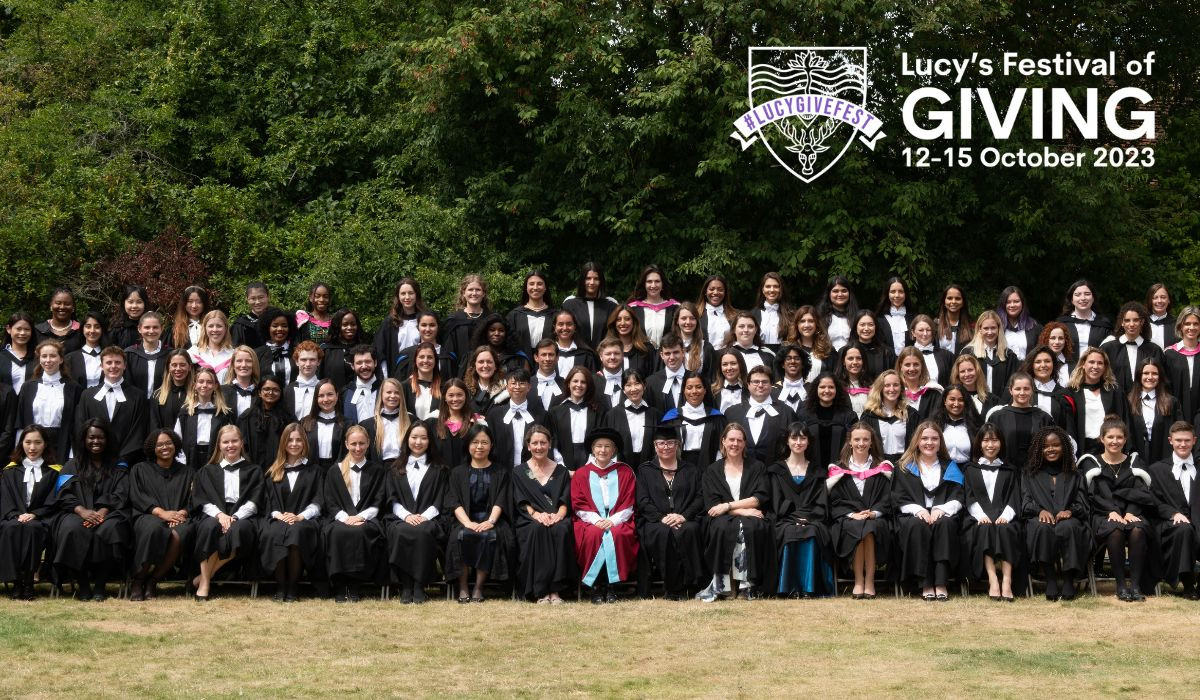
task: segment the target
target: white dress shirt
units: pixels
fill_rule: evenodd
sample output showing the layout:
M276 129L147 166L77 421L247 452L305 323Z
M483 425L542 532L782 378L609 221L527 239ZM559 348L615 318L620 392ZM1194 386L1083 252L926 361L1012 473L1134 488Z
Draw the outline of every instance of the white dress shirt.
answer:
M43 373L38 384L34 386L35 393L32 406L33 422L44 427L59 428L62 424L65 399L64 394L64 384L60 373Z
M724 305L713 307L706 303L704 312L707 319L706 323L708 340L715 350L721 350L724 346L724 339L730 328L730 324L725 314Z
M81 348L84 365L84 373L86 381L86 388L90 388L99 384L102 380L102 369L100 357L101 348L97 347L93 348L85 345ZM148 375L152 380L147 383L152 384L153 374L153 367L151 367Z
M1179 481L1184 495L1185 501L1190 507L1191 485L1196 477L1197 471L1191 456L1185 459L1181 459L1173 453L1172 456L1173 463L1172 472L1175 479Z
M518 465L522 462L521 458L524 445L525 428L532 422L532 416L528 408L528 400L519 404L510 403L509 407L502 422L509 425L512 433L513 451L511 458L511 464Z
M912 503L901 506L901 512L911 515L915 515L933 508L933 498L927 493L935 490L941 482L942 468L939 462L923 469L918 465L919 476L926 492L924 496L924 507ZM951 500L936 507L948 516L953 516L961 510L962 506L961 502L957 500Z
M897 352L905 346L905 341L908 330L907 319L907 312L906 307L901 307L897 308L890 308L888 313L885 317L888 324L892 339L893 347Z
M223 458L219 462L223 477L223 499L225 503L236 504L240 497L240 469L225 469L240 463L244 460L233 463ZM249 517L257 513L257 506L253 501L248 500L231 515L239 520ZM224 511L216 505L208 502L202 506L203 512L212 518Z
M299 474L299 470L293 468L307 463L307 458L302 458L297 463L290 465L285 465L284 477L288 482L289 489L294 490ZM315 503L310 503L297 515L306 520L311 520L317 517L320 513L320 507ZM281 511L272 511L270 515L273 519L277 519L281 515Z
M982 469L981 474L989 501L994 499L994 494L999 471L997 470ZM968 508L968 513L978 521L987 516L979 502L972 502ZM1006 505L999 518L1011 522L1016 514L1012 506ZM1001 465L1002 460L993 461L981 459L979 463L988 466Z
M780 343L781 339L779 333L779 304L763 303L760 312L761 316L760 331L760 337L763 343L769 345L775 345Z
M31 501L34 489L36 485L41 479L43 475L42 468L45 462L42 458L31 460L26 458L21 461L24 468L23 481L25 488L25 505L27 506Z
M336 423L332 422L323 422L318 420L316 424L317 429L318 459L329 459L333 457L333 436ZM327 420L336 418L336 412L319 412L317 418L322 418Z
M124 394L121 381L120 380L115 384L105 380L103 388L99 390L95 398L96 401L105 403L109 420L112 420L118 404L122 403L126 400Z
M704 425L693 425L684 420L683 425L684 438L682 449L686 451L693 450L700 450L704 431ZM685 418L695 420L704 418L707 414L707 410L704 405L694 406L685 402L680 409L681 415ZM703 459L707 459L711 456L702 456Z
M298 376L294 383L293 389L294 393L294 411L297 422L308 416L311 411L313 398L316 387L320 380L315 376L308 378Z
M413 496L414 504L418 501L420 489L429 471L426 454L419 457L410 458L406 467L406 478ZM397 501L392 504L393 515L402 520L413 514ZM419 514L427 520L435 518L439 513L438 507L431 505Z
M365 465L365 461L352 465L349 471L349 481L348 490L353 506L358 507L361 501L361 469ZM378 514L379 509L373 506L352 514L340 509L335 515L335 520L343 523L353 515L368 521L373 520Z
M839 351L847 345L851 336L851 332L848 319L844 316L837 313L831 313L830 320L827 329L827 335L835 351Z
M644 400L636 405L627 399L624 403L626 417L629 428L631 441L630 450L631 453L640 453L643 447L644 435L646 423L646 411L638 412L629 411L629 407L647 406Z

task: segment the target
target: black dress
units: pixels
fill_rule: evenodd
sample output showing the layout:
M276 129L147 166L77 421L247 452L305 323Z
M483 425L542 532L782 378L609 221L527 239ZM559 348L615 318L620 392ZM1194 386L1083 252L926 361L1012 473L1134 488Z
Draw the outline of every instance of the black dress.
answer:
M1026 525L1026 550L1031 564L1039 566L1043 574L1050 575L1060 560L1062 569L1077 575L1085 571L1090 548L1090 535L1087 523L1088 509L1084 478L1078 471L1061 472L1056 465L1033 474L1024 474L1022 482L1022 516ZM1048 511L1053 517L1063 510L1071 512L1071 517L1052 524L1041 523L1038 518L1041 511Z
M450 471L445 502L446 515L451 520L445 558L445 578L449 581L456 580L465 569L475 569L488 572L491 580L508 580L516 551L516 543L509 520L510 488L510 470L494 464L478 469L464 463ZM454 509L463 508L469 520L479 523L488 519L494 506L501 506L501 515L491 530L479 533L467 529L457 519Z
M30 575L37 570L48 542L54 513L53 491L58 479L61 467L43 462L41 466L41 477L34 485L31 497L27 499L24 478L26 468L21 464L11 463L5 467L0 478L0 581L16 581L19 574ZM18 516L31 512L36 518L26 523L18 523Z
M1137 528L1143 530L1148 554L1142 580L1134 582L1143 590L1150 591L1158 579L1157 572L1158 554L1157 531L1150 519L1157 514L1157 503L1151 490L1151 477L1143 468L1144 463L1131 453L1118 465L1110 465L1099 456L1085 455L1078 464L1087 484L1094 545L1101 545L1115 529L1125 531L1126 535ZM1136 515L1141 519L1131 523L1117 523L1108 519L1110 512ZM1117 561L1113 566L1125 564Z
M194 551L195 520L191 517L173 528L165 521L153 514L153 509L160 508L167 511L190 510L193 480L196 471L175 460L169 468L164 469L154 462L139 462L130 472L129 498L133 528L134 548L131 569L138 571L147 566L156 566L165 559L173 532L179 539L181 553ZM185 564L186 556L179 563Z
M574 545L573 525L570 510L571 476L564 466L557 464L545 484L538 483L526 462L514 468L512 475L512 512L519 553L517 572L519 594L528 599L538 599L552 593L560 592L577 583L580 577ZM556 513L562 506L566 506L566 516L549 528L533 519L527 512L527 507L538 513Z
M995 561L1005 561L1016 566L1023 560L1022 525L1019 520L1021 511L1020 473L1006 461L996 465L982 465L977 462L968 463L964 473L965 506L962 521L962 540L966 555L963 569L974 579L983 579L987 575L984 558L989 555ZM980 523L969 511L972 504L977 504L991 523L986 525ZM996 474L995 484L990 497L983 475L985 471ZM1004 524L996 523L1007 507L1012 509L1008 522Z
M831 533L835 554L841 559L848 561L861 541L870 534L874 536L877 563L887 563L891 549L892 532L889 522L892 511L891 496L893 476L891 472L872 474L863 481L863 490L861 495L856 485L857 477L843 474L827 477L826 482L828 492L830 517L833 522ZM848 516L864 510L878 511L879 516L872 519L854 520Z
M202 562L215 552L224 560L235 553L244 562L250 562L257 547L258 520L265 506L263 469L257 465L243 459L224 468L218 463L204 465L196 474L193 483L192 516L196 523L194 562ZM257 507L257 513L244 519L235 520L227 532L222 533L219 519L204 513L204 506L210 504L227 515L232 515L247 502L253 502ZM226 502L223 473L228 470L238 473L239 493L235 502Z
M993 410L986 418L987 422L993 423L1001 434L1005 449L1002 458L1005 463L1013 465L1025 465L1028 460L1028 454L1033 435L1041 429L1054 424L1052 417L1040 408L1032 407L1023 408L1007 405Z
M405 472L389 467L385 483L385 519L389 564L392 569L415 580L422 587L438 579L437 563L445 547L446 529L446 517L444 511L449 471L442 466L426 465L415 497ZM393 513L393 504L399 504L413 515L420 515L431 507L438 509L438 514L418 525L411 525Z
M1180 480L1175 477L1172 458L1149 466L1151 478L1151 489L1155 497L1157 510L1157 531L1162 553L1162 574L1165 581L1174 586L1182 574L1194 574L1195 565L1200 553L1200 478L1192 478L1186 499ZM1176 525L1171 521L1176 513L1187 517L1190 522ZM1192 458L1193 470L1195 462Z
M782 562L786 561L785 548L796 543L813 541L820 562L830 566L834 561L831 533L826 523L828 512L828 490L826 486L826 468L811 463L803 478L793 477L785 461L772 463L768 470L771 486L771 507L774 519L777 559ZM826 584L834 583L818 573L814 590L805 592L831 595L835 593L834 587Z
M743 565L740 561L739 568L747 572L747 581L754 586L769 586L773 585L775 544L770 519L734 515L727 513L708 520L705 560L709 570L718 576L730 571L736 546L744 539L746 559ZM739 497L735 500L725 477L725 460L721 459L708 466L703 475L703 507L705 511L719 504L754 497L759 500L759 508L766 516L770 506L770 485L765 468L761 462L749 461L744 464L739 487Z
M277 455L280 438L283 428L294 420L282 410L281 404L277 402L274 408L268 410L263 407L259 398L255 398L250 408L237 418L236 423L242 435L247 459L256 464L267 466L273 463Z
M848 436L850 427L857 419L852 410L841 409L833 407L823 407L818 404L812 412L803 407L796 419L805 421L808 426L806 432L810 441L814 464L824 467L837 461Z
M381 583L385 582L384 549L385 542L383 525L380 513L385 503L384 483L386 470L380 463L368 461L361 467L359 495L356 503L337 464L331 466L325 473L321 505L325 513L323 538L327 572L331 577L344 576ZM337 521L339 511L354 516L372 508L376 509L377 515L360 525L353 526Z
M698 468L688 462L679 462L672 480L667 481L667 471L661 469L660 462L656 458L642 464L637 471L636 492L637 496L636 523L637 534L644 562L638 566L639 587L644 595L649 593L650 568L657 570L663 579L666 592L679 595L685 589L702 587L706 575L702 554L704 538L701 474ZM663 518L671 514L679 514L687 520L678 527L671 527L662 523Z
M71 460L64 467L58 480L57 506L59 511L54 531L54 564L58 567L76 571L98 565L115 569L125 563L127 549L132 541L132 532L129 515L128 471L126 467L113 464L94 469L81 476L81 469L76 460ZM92 510L109 509L103 522L97 527L84 527L83 519L73 511L78 506Z
M321 508L324 475L313 462L306 462L293 468L285 468L283 478L277 482L265 478L265 494L259 538L260 560L264 572L271 572L288 557L289 547L296 547L304 566L311 574L324 571L324 553L321 540L322 524L321 511L317 516L298 521L290 525L271 516L273 512L300 514L311 505ZM289 485L289 473L296 473L294 486Z
M957 572L959 559L960 531L958 514L947 514L930 524L913 515L902 511L905 506L914 505L931 511L956 500L961 507L964 501L963 476L955 462L940 467L939 483L931 490L925 487L916 464L911 463L897 471L893 486L893 494L897 541L899 552L899 579L920 586L945 586L949 576Z

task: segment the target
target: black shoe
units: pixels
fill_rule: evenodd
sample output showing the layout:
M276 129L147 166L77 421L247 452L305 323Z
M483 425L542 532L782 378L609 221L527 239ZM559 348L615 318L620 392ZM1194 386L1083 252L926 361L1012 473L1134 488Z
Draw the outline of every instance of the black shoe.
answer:
M617 595L614 591L610 589L606 593L604 602L611 604L616 603L620 600Z
M596 586L591 588L590 602L595 605L605 604L606 596L607 591L599 586Z
M347 587L347 597L350 603L355 603L361 602L362 598L359 584L355 584Z
M273 602L284 602L286 595L281 587L280 590L277 590L272 597Z
M685 594L677 592L670 592L665 595L665 600L673 602L678 602L682 601L687 600L687 596Z
M1146 601L1146 597L1140 590L1136 585L1129 590L1130 602L1142 602Z
M423 604L429 602L429 598L425 591L423 586L415 583L412 592L412 600L413 604Z
M1126 588L1120 588L1117 593L1117 599L1124 602L1132 602L1133 598L1130 590Z
M400 599L401 604L413 604L413 590L410 584L402 584L402 589Z
M349 600L348 593L348 589L344 587L340 587L334 597L334 602L339 604L343 603L347 603Z
M73 596L76 601L91 601L93 598L93 592L90 584L79 583L77 586Z
M104 587L100 587L95 590L92 597L92 602L105 602L109 597Z
M1194 590L1185 590L1182 595L1183 598L1190 601L1196 601L1200 600L1200 594L1197 590L1193 589Z
M193 594L193 600L198 603L204 603L210 600L211 595L205 595Z
M745 599L748 601L756 601L764 598L763 594L758 587L749 587L745 594Z

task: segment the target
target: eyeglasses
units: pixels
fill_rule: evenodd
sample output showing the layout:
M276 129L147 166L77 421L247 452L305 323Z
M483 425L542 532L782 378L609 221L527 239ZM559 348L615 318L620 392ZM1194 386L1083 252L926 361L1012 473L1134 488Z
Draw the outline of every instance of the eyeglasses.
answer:
M748 384L753 385L766 385L770 384L770 380L760 379L755 380L753 379L748 381Z

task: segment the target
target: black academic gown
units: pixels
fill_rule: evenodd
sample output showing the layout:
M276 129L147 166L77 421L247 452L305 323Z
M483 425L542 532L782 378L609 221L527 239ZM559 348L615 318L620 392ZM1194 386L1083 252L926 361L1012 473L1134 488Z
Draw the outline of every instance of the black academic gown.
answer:
M887 369L895 369L896 355L889 345L882 342L876 342L866 344L853 340L837 354L833 369L841 368L842 359L849 348L858 348L862 354L864 362L864 368L869 372L870 376L877 376ZM877 331L876 339L880 337ZM890 337L890 329L887 333Z
M86 363L84 357L86 350L82 348L67 355L65 359L65 363L69 371L70 377L70 381L75 383L84 389L88 388L88 380ZM126 377L129 377L128 363L129 351L126 352L127 364ZM101 371L96 379L103 382L103 375ZM95 351L97 358L100 352L100 348L96 348Z
M933 350L922 350L922 354L932 354L937 368L937 372L936 376L931 376L930 380L944 387L949 384L956 355L947 350L936 345L936 340L935 345Z
M279 404L270 410L264 409L259 398L255 398L250 408L237 418L236 423L243 437L247 459L256 464L269 465L273 463L277 455L280 437L284 427L294 421L294 417L284 413Z
M479 421L473 417L468 420L465 428L460 429L460 434L456 435L448 430L445 437L438 435L438 416L430 416L423 421L427 427L432 438L430 450L441 455L443 464L461 464L469 460L465 436L470 427ZM372 454L374 454L375 435L374 420L369 418L364 425L371 439ZM410 415L410 420L416 421L415 417Z
M976 462L969 463L964 470L964 507L962 517L962 540L965 557L963 570L971 577L978 580L986 578L985 557L990 556L996 561L1006 561L1016 566L1023 560L1023 525L1020 521L1021 509L1020 472L1004 460L998 465L981 465ZM982 525L969 511L971 504L977 504L991 523ZM983 474L984 470L996 473L995 487L989 497ZM1013 509L1008 523L996 524L1007 507Z
M9 385L0 383L0 455L11 455L14 449L16 432L22 427L17 424L19 418L18 397Z
M759 500L759 509L768 517L760 518L728 514L708 518L705 557L706 569L719 576L731 571L733 553L738 541L739 528L743 533L746 550L745 570L751 585L773 588L775 577L775 540L769 515L770 511L770 482L765 468L761 462L748 458L743 467L738 499L734 499L725 476L725 460L721 459L708 466L703 473L702 482L704 512L719 504L753 497Z
M518 593L529 601L539 599L551 593L560 593L577 584L580 575L574 545L573 525L570 510L571 477L566 467L557 464L544 486L533 477L526 463L513 468L511 485L512 514L519 554L517 569ZM554 525L546 526L533 519L528 512L530 508L536 513L556 513L560 507L565 507L565 516Z
M744 428L747 442L746 451L749 459L769 464L778 457L780 446L786 444L787 427L796 420L796 416L784 402L772 401L770 405L775 411L776 415L764 414L761 430L757 436L754 435L749 420L751 408L750 402L728 408L726 416L729 423L738 423Z
M324 351L324 358L318 372L319 377L332 380L339 394L348 384L352 384L357 377L353 370L348 352L352 346L338 342L328 341L321 346Z
M1178 582L1182 574L1193 574L1195 565L1200 556L1200 474L1191 480L1189 494L1185 496L1180 480L1175 477L1172 457L1165 459L1147 468L1151 478L1151 490L1155 498L1157 523L1156 527L1162 554L1162 576L1172 587ZM1171 522L1176 514L1183 514L1190 522L1177 525ZM1192 459L1193 468L1196 462Z
M785 461L777 461L768 468L768 474L771 484L771 509L773 513L777 558L781 559L783 548L792 543L811 540L815 543L821 561L833 565L834 559L830 530L826 523L829 513L828 490L826 486L826 468L811 463L802 482L796 483ZM820 591L832 595L835 591Z
M357 406L353 401L358 389L356 376L341 392L338 399L342 409L342 413L348 423L358 423L373 414L375 401L369 400L370 410L364 415L360 415ZM382 376L376 375L371 385L371 392L377 397L383 380ZM403 390L406 400L411 400L412 396L407 380L403 380ZM411 407L414 403L405 403Z
M509 335L518 351L522 352L527 357L533 357L534 342L530 335L529 318L534 317L544 317L544 321L541 338L553 338L553 319L558 309L549 306L541 311L534 311L524 306L518 306L509 311L505 319Z
M144 456L144 442L150 425L149 404L142 390L122 383L121 387L124 400L116 403L112 417L109 417L105 396L107 387L105 382L84 391L75 412L74 425L72 433L77 439L86 420L96 419L108 426L111 442L120 458L126 465L138 463ZM75 454L84 454L84 446L78 443L75 447Z
M220 390L227 406L235 413L235 421L246 411L238 412L238 399L239 397L253 397L256 388L246 389L235 383L221 385ZM254 399L251 398L250 405L253 405ZM249 406L245 409L249 411Z
M181 552L188 553L194 550L195 520L190 519L174 527L152 513L157 507L167 511L191 510L191 495L195 471L178 460L165 470L154 462L139 462L130 471L129 497L134 537L134 547L131 568L136 572L147 566L155 567L164 560L173 534L179 538ZM186 555L177 564L186 566Z
M398 334L400 327L394 322L390 314L382 319L375 336L373 342L380 367L384 369L386 376L397 376L396 363L400 354Z
M1030 563L1037 566L1043 575L1052 575L1052 567L1058 566L1076 576L1081 575L1086 569L1090 548L1090 539L1086 485L1082 474L1076 471L1051 473L1044 469L1034 474L1024 474L1022 481L1022 516L1026 530L1026 550ZM1071 517L1049 524L1041 523L1038 519L1042 510L1056 517L1060 511L1070 511Z
M1021 408L1008 405L994 410L986 417L987 421L996 425L1003 439L1005 449L1002 457L1005 463L1024 466L1028 460L1028 455L1033 435L1043 428L1053 424L1052 417L1039 408L1033 407Z
M964 502L962 475L956 463L952 462L941 467L941 479L932 491L926 489L920 477L917 465L911 463L897 470L892 492L898 550L898 575L901 581L916 586L946 586L947 580L936 576L935 565L942 564L947 578L956 574L958 569L960 542L959 514L942 516L930 524L901 510L906 506L913 504L931 511L951 501ZM931 505L926 506L927 498L931 499Z
M346 455L344 436L345 430L350 424L343 418L335 418L331 438L331 456L327 458L320 457L319 444L319 426L323 419L313 416L312 430L306 430L309 449L309 459L319 465L323 470L332 466Z
M561 455L562 463L572 472L587 463L589 456L582 441L577 442L572 439L571 424L571 414L573 410L584 411L586 415L584 437L601 422L602 417L600 412L585 404L576 404L568 399L552 407L547 414L546 419L547 425L554 437L553 446Z
M462 358L469 357L474 349L471 344L471 339L475 332L479 322L486 313L474 318L468 316L466 312L460 310L452 313L446 318L441 330L440 343L446 351L456 358L461 365ZM459 367L455 366L451 375L443 375L444 377L459 376Z
M29 349L25 358L20 359L13 355L10 349L6 347L0 350L0 383L13 387L12 370L14 365L24 368L24 375L26 383L32 380L34 370L37 365L33 351L35 344L31 341L28 347Z
M1035 383L1035 395L1033 401L1034 405L1040 406L1039 397L1044 396L1050 399L1049 406L1052 423L1071 434L1075 427L1075 408L1072 402L1068 397L1068 393L1066 389L1056 384L1054 389L1050 391L1044 391L1037 389ZM1023 465L1018 465L1018 468L1023 468Z
M648 377L658 370L660 365L660 359L657 353L653 351L652 345L650 350L640 351L633 347L623 353L624 357L624 369L629 370L637 370L644 377Z
M457 355L443 344L436 354L435 366L442 382L458 375L461 356ZM414 368L413 363L418 346L414 345L401 350L396 360L396 371L389 376L407 378L412 372Z
M475 470L469 463L460 465L450 471L447 483L445 502L446 517L449 527L446 543L444 576L446 581L456 581L463 571L472 568L487 571L489 580L508 581L512 576L516 561L516 542L509 516L511 505L510 483L512 470L495 463L483 470ZM477 533L464 527L456 516L455 510L461 507L470 521L477 522L487 521L494 506L501 507L501 514L490 531ZM486 499L473 504L470 480L472 475L487 470L489 477Z
M853 475L838 474L826 479L830 517L832 521L831 532L835 554L844 561L848 562L861 541L870 534L874 537L877 564L885 564L889 561L892 539L892 530L890 523L892 507L893 472L877 473L865 479L863 493L859 493ZM876 511L880 516L873 519L854 520L848 516L864 510Z
M564 377L574 366L581 366L593 373L600 364L594 352L590 347L583 345L577 340L574 348L567 348L557 347L559 366L559 374ZM570 367L564 367L564 360L570 360Z
M265 342L259 332L259 317L249 314L239 314L230 325L231 344L235 347L244 345L251 348L257 348Z
M287 558L291 547L296 547L304 566L312 576L315 571L324 572L324 553L322 545L323 511L315 518L302 520L290 525L271 516L273 512L300 514L312 503L321 508L324 488L324 473L315 463L308 461L294 469L297 473L295 487L289 486L286 468L283 478L277 482L264 478L264 502L259 538L260 563L264 572L268 574Z
M492 407L486 414L486 421L492 432L494 437L492 452L492 458L496 463L511 469L514 465L513 460L514 451L518 438L523 445L524 435L519 438L514 434L511 422L504 422L509 409L509 403ZM524 414L524 429L526 430L535 423L544 423L547 415L538 397L531 392L526 401L527 410ZM522 457L527 456L522 448Z
M661 415L672 409L681 406L684 401L683 386L687 378L695 375L685 370L678 378L678 385L673 395L671 391L672 384L667 381L665 368L661 368L653 374L648 377L646 381L644 399L657 409Z
M1140 409L1129 411L1129 443L1126 449L1139 455L1143 464L1153 463L1163 460L1169 461L1172 450L1169 441L1169 429L1174 422L1184 420L1184 416L1177 399L1171 396L1169 414L1165 416L1156 409L1151 428L1151 438L1147 441L1145 420Z
M890 425L902 419L894 415L890 417L882 417L873 413L863 411L862 420L870 425L882 442L882 427L884 423ZM916 411L910 409L906 411L905 426L904 446L907 447L921 420ZM903 451L899 452L886 454L885 458L890 461L897 460Z
M206 465L196 473L193 483L192 510L191 516L196 522L195 546L193 560L197 563L202 562L214 553L218 553L223 560L235 554L244 563L254 562L258 539L258 524L265 508L263 468L244 459L227 467L237 471L239 482L239 493L235 503L226 502L224 484L224 468L218 463ZM203 512L203 505L212 504L225 514L232 515L247 502L253 502L257 507L257 512L248 518L235 520L227 532L223 533L218 519Z
M35 483L31 499L27 499L24 478L25 466L13 462L5 467L0 478L0 581L17 581L19 575L29 576L37 570L42 560L42 554L49 542L55 506L53 495L61 467L44 462L42 466L41 479ZM19 523L17 518L24 513L31 513L36 517L27 523Z
M639 466L636 483L636 529L640 544L639 557L645 561L638 568L638 583L641 594L649 594L651 567L658 572L668 593L681 593L687 588L698 588L702 586L707 574L703 564L704 516L700 469L689 463L679 462L671 483L667 481L657 457ZM678 527L670 527L662 523L663 517L676 513L687 520Z
M632 434L624 403L605 412L601 420L601 425L616 430L622 438L622 445L618 448L619 455L618 460L629 464L634 463L639 464L648 461L654 457L653 439L655 428L659 421L660 413L643 399L642 405L645 410L645 420L642 432L641 450L634 452L633 447Z
M76 383L66 381L63 388L64 405L59 426L42 426L48 429L49 447L54 450L53 454L56 458L64 460L68 457L72 446L76 412L80 402L83 391ZM18 399L19 411L19 425L23 428L34 423L33 405L37 395L43 386L39 380L30 379L23 386Z
M678 421L681 450L687 443L687 438L690 431L700 430L701 434L698 449L682 450L681 461L697 465L711 463L720 458L719 451L720 436L729 420L715 408L706 408L706 414L698 418L691 418L684 416L681 410L669 411L661 417L661 424Z
M1163 350L1156 344L1146 339L1137 347L1135 364L1130 367L1129 356L1123 335L1120 339L1109 337L1099 346L1106 354L1110 361L1110 366L1122 394L1127 395L1134 386L1140 386L1140 382L1133 376L1134 371L1144 360L1153 359L1162 362L1163 358Z
M186 410L181 410L177 419L180 426L180 435L183 445L183 452L186 463L195 470L200 470L208 461L217 447L216 440L220 428L228 424L234 424L233 410L222 413L218 412L214 409L198 409L190 415ZM201 412L213 412L206 444L201 444L198 421ZM163 426L173 430L173 426Z
M905 330L902 345L896 346L893 338L891 325L888 319L891 311L890 306L887 313L876 314L876 321L877 327L876 336L883 345L891 350L894 355L898 355L903 348L914 344L910 329L916 313L905 306L904 323Z
M383 512L386 507L385 496L386 468L376 462L368 461L362 466L358 502L354 501L337 463L325 470L322 499L324 531L323 536L327 572L331 577L340 576L382 583L386 581L386 563ZM354 517L370 508L378 508L378 515L360 525L349 525L338 521L336 517L340 511Z
M618 306L616 300L609 297L590 300L575 296L570 296L563 303L563 309L569 311L574 318L578 334L589 346L594 347L605 338L607 332L606 327L607 320L611 314ZM592 302L592 310L590 323L588 301Z
M298 375L298 367L292 359L293 348L289 342L279 346L268 345L252 346L259 362L260 376L273 375L282 382L285 386L296 379ZM325 363L329 362L328 353L325 358ZM323 376L319 371L318 376Z
M54 530L54 565L72 571L79 571L100 565L116 573L125 562L127 549L133 540L129 509L129 484L127 467L112 463L90 473L87 478L79 476L80 466L75 460L70 460L60 473L56 503L59 512ZM92 510L107 509L107 515L98 527L84 527L83 519L73 511L79 506Z
M1144 468L1145 462L1131 454L1115 469L1099 456L1086 454L1080 461L1078 468L1083 472L1088 488L1093 540L1096 545L1102 545L1114 530L1124 531L1126 538L1132 530L1139 529L1145 531L1146 563L1142 579L1134 583L1144 591L1151 591L1158 578L1157 571L1160 559L1157 538L1157 531L1151 520L1157 513L1157 503L1151 490L1151 477ZM1131 523L1118 523L1108 520L1109 513L1114 511L1122 515L1132 514L1142 519ZM1113 563L1123 566L1125 562Z
M1077 390L1069 391L1068 395L1075 405L1074 427L1069 431L1078 443L1078 451L1081 456L1085 452L1098 453L1104 449L1097 438L1085 438L1086 432L1086 402L1084 392L1089 390L1082 388ZM1116 390L1099 389L1104 409L1104 415L1112 414L1117 416L1128 424L1129 416L1127 397Z
M807 423L806 432L810 441L810 453L815 464L826 465L836 462L849 435L850 426L858 420L852 410L821 406L818 404L812 411L805 409L797 415L796 420L801 420Z
M447 517L444 511L449 470L437 465L427 465L416 496L412 492L406 473L393 468L388 468L385 484L386 496L384 514L387 538L388 562L394 572L411 578L422 588L438 579L437 565L445 549L447 529ZM431 506L438 509L438 514L418 525L412 525L394 515L391 508L397 503L418 516Z
M987 357L986 353L982 356L976 355L971 346L965 346L960 354L964 355L969 354L975 356L982 368L983 372L981 379L987 377L990 368L991 373L987 386L988 394L999 396L1003 400L1007 400L1008 394L1008 382L1011 375L1019 369L1020 363L1013 352L1006 349L1004 356Z
M1179 341L1175 331L1177 320L1176 316L1168 314L1164 318L1157 320L1151 319L1147 322L1153 325L1161 325L1163 328L1163 349Z
M139 342L125 350L126 361L125 384L138 389L143 397L147 397L148 393L158 389L164 378L168 364L166 356L169 350L164 343L160 343L160 347L157 353L148 353ZM154 366L151 372L150 361L154 361Z
M1076 323L1082 321L1069 314L1060 316L1057 320L1066 326L1074 348L1076 357L1080 356L1083 350L1088 347L1100 347L1103 340L1113 332L1113 325L1111 320L1093 310L1094 316L1093 320L1088 323L1090 327L1087 336L1081 338Z
M1179 400L1184 416L1196 416L1200 411L1200 356L1187 356L1174 349L1169 349L1164 352L1164 362L1172 393ZM1192 370L1188 369L1192 364L1196 365Z
M177 387L173 383L170 387L166 403L159 403L157 396L150 399L149 413L151 424L151 429L162 429L173 430L182 408L186 393L186 387Z
M28 346L31 350L44 340L56 340L62 343L64 347L64 353L70 353L81 348L85 342L81 328L72 328L63 335L57 335L52 330L48 320L35 324L33 336ZM122 348L127 347L121 344Z

